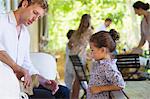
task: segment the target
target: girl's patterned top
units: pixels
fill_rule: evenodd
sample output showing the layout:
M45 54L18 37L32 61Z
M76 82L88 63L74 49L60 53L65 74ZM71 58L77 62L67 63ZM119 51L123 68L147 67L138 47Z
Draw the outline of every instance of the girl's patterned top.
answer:
M113 60L102 60L93 62L93 66L91 68L90 76L89 87L94 86L92 85L96 86L111 85L112 85L112 84L123 88L125 87L125 83L121 74L118 70L116 64L116 60L112 59ZM109 99L109 92L103 92L96 94L91 94L89 89L87 89L87 99Z

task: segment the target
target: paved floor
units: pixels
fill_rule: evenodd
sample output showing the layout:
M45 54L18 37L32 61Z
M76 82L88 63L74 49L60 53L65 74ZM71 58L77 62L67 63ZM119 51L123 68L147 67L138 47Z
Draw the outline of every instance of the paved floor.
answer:
M131 99L150 99L150 81L129 81L127 82L126 83L126 88L124 90L126 93L130 98Z

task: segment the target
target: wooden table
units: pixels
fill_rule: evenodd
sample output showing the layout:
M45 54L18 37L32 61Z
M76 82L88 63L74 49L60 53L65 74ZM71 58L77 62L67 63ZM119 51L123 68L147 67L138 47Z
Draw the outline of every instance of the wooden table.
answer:
M131 99L150 99L150 81L127 81L126 84L126 88L124 90L126 93L130 98Z

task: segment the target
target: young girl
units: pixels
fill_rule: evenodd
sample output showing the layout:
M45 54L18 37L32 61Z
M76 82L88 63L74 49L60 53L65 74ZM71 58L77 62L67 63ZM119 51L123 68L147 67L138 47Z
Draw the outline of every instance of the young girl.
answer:
M114 94L122 91L119 91L125 87L125 83L120 72L118 70L116 65L116 61L113 59L111 59L111 51L112 53L115 49L116 45L114 41L110 35L110 33L105 31L100 31L100 32L93 34L90 39L90 45L92 56L95 60L91 69L89 85L89 87L87 90L87 99L111 99L117 94ZM117 99L122 99L119 95L119 98Z

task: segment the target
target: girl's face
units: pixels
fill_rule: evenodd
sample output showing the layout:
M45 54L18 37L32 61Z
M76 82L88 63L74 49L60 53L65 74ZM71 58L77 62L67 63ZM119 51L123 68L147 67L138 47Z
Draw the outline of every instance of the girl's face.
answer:
M93 58L97 61L98 60L104 59L106 55L106 52L105 48L98 48L93 44L95 43L90 42L90 46L92 58Z

